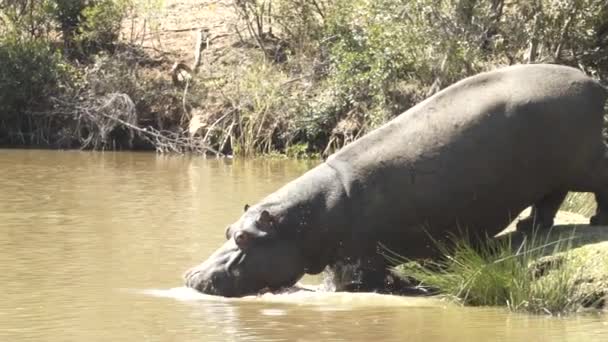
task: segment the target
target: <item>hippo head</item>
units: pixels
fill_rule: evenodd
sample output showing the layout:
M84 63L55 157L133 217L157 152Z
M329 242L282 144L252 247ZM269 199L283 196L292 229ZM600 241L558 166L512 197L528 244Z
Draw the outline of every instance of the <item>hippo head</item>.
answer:
M188 271L184 276L186 285L207 294L235 297L258 293L265 290L275 290L293 285L306 273L319 273L327 263L321 263L317 260L313 266L307 256L309 251L305 246L306 236L286 223L284 218L275 216L268 210L263 209L258 206L253 207L245 206L245 212L239 220L226 228L226 235L227 241L204 262Z

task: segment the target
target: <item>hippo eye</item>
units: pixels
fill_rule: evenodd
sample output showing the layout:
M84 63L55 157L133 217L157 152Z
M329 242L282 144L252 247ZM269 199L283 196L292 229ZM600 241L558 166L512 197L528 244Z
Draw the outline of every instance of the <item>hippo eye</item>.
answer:
M272 215L266 210L265 210L260 213L260 214L256 222L256 224L259 229L263 231L268 231L273 228L276 222L276 218Z

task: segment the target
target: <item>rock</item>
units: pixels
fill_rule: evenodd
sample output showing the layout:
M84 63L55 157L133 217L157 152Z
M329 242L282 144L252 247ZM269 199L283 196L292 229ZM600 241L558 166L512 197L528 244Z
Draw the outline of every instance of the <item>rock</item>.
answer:
M556 225L549 230L537 232L535 239L542 239L550 246L546 248L546 254L552 254L542 258L530 265L531 271L537 273L539 277L551 276L551 271L566 267L574 267L577 287L574 295L584 297L584 309L608 309L608 226L588 226L589 219L582 215L568 212L560 211L555 218ZM514 248L519 248L526 237L522 234L514 230L515 222L497 236L499 238L505 238L510 237ZM567 252L553 254L555 244L560 238L562 243L571 245ZM523 212L521 217L526 217L527 213Z

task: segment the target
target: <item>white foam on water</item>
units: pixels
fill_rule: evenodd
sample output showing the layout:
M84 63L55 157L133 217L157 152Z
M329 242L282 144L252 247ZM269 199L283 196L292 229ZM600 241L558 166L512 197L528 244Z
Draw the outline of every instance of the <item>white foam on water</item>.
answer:
M264 309L260 310L260 312L262 315L269 316L283 316L287 314L287 312L286 310L278 309Z
M228 298L204 294L187 287L177 287L166 289L158 289L128 290L131 292L153 297L174 299L179 301L198 302L239 302L285 304L323 307L323 310L335 311L352 309L353 307L388 306L433 307L448 305L446 303L435 298L423 297L411 297L369 293L333 292L302 290L283 293L268 293L237 298ZM282 315L282 311L277 313L275 309L269 309L268 312L262 312L262 314L271 316Z
M176 288L162 289L152 289L136 290L132 290L132 292L138 293L149 296L163 298L169 298L178 300L183 301L188 301L205 300L221 298L216 296L207 295L188 287L174 287Z

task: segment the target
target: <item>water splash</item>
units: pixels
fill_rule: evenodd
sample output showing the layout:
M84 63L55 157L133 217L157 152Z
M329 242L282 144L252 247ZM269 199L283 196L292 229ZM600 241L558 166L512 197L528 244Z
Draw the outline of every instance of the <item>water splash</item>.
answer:
M162 289L152 289L134 290L130 290L130 292L138 293L143 295L161 298L168 298L175 299L181 301L188 301L207 300L212 299L223 298L204 294L194 289L187 287L174 287L176 288Z
M312 287L303 285L303 289L278 293L268 293L237 298L229 298L204 294L190 288L182 287L163 289L125 290L132 293L160 298L165 298L194 303L203 303L207 302L222 303L226 305L238 305L248 303L285 304L314 307L322 311L335 311L348 310L359 307L375 307L398 306L431 307L444 306L448 304L437 299L425 297L409 297L372 293L333 292L321 290L311 291ZM281 315L281 312L268 311L263 314L267 315ZM320 289L321 286L315 288Z
M337 262L333 265L325 269L323 273L323 278L321 288L325 291L334 292L338 289L344 289L349 287L349 285L362 283L361 264L360 260L353 262Z

